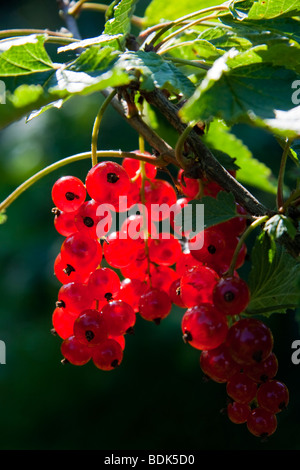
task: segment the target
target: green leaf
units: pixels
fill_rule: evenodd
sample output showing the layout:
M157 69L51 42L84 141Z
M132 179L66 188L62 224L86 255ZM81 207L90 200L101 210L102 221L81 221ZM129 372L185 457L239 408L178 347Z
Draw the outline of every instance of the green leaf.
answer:
M192 82L170 61L164 59L155 53L153 52L146 52L141 50L136 52L126 52L122 54L117 62L116 67L131 74L131 78L136 81L139 80L141 90L152 91L156 88L166 89L174 93L181 93L186 97L190 97L193 93L195 88Z
M210 149L215 153L215 149L226 152L235 162L239 168L236 175L237 179L243 184L258 188L264 191L276 194L277 190L277 182L270 169L262 162L253 157L252 153L246 145L231 132L229 127L222 121L218 120L215 120L210 123L208 132L202 137L203 140Z
M256 0L248 13L248 19L266 19L279 17L286 16L296 16L300 15L300 0Z
M292 309L298 306L300 299L299 281L300 273L300 265L294 258L290 256L282 246L276 243L273 258L269 259L269 252L271 248L271 241L266 232L263 232L256 240L251 256L252 266L248 281L251 294L251 300L246 310L246 314L267 315L274 313L286 313L287 309Z
M224 222L237 216L236 204L233 195L224 191L220 191L216 198L205 196L198 200L190 201L186 207L179 213L175 217L175 222L179 227L184 220L184 230L193 230L196 225L196 215L197 217L196 207L199 203L204 205L204 229L218 224Z
M221 3L216 0L186 0L182 2L163 2L160 0L152 0L145 12L145 21L147 26L155 25L166 20L174 20L181 17L198 10L212 6L217 5Z
M239 53L235 50L231 50L216 60L212 68L208 71L206 76L193 95L182 108L179 113L184 122L209 120L214 117L222 118L230 126L238 122L245 122L263 127L272 130L278 134L293 138L300 134L299 110L293 108L291 87L298 77L294 71L264 63L256 63L257 57L256 52Z
M276 214L265 223L264 228L264 232L268 233L269 237L275 241L280 239L284 234L288 234L293 240L296 235L297 230L293 223L291 219L282 214Z
M130 31L131 27L131 18L133 14L135 9L135 5L137 0L122 0L113 8L114 12L114 17L110 19L106 22L105 27L103 34L112 36L117 35L122 35L123 38L121 42L125 42L127 36Z
M33 34L25 37L0 41L0 77L21 76L39 72L41 72L57 68L52 62L44 48L45 36L37 35Z
M86 48L90 46L99 45L109 45L109 43L122 38L122 34L109 35L105 34L101 34L100 36L89 38L79 41L74 42L66 46L65 46L58 48L57 52L59 53L77 49Z

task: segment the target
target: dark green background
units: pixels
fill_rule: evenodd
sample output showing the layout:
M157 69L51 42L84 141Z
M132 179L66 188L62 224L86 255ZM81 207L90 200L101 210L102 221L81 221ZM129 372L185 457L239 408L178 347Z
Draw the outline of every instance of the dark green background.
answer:
M279 364L278 378L284 381L290 389L291 399L288 410L278 415L278 431L265 443L249 434L245 426L232 424L220 411L226 404L225 385L203 382L199 362L199 352L184 344L181 337L180 322L183 310L176 309L159 327L138 318L135 335L127 338L124 359L121 367L112 372L101 372L91 364L81 367L65 366L61 364L60 339L51 334L51 318L60 285L53 276L53 263L63 239L53 228L51 188L56 179L65 174L72 174L84 179L90 165L90 161L84 161L47 176L19 198L7 211L8 221L1 227L0 260L0 339L5 341L7 350L7 365L0 365L0 449L96 449L109 450L142 449L179 450L300 449L299 426L300 367L291 363L291 343L300 336L294 313L286 315L273 315L267 322L273 331ZM74 98L61 110L51 110L26 125L23 119L0 132L0 195L2 200L24 180L46 165L73 154L89 149L93 121L102 100L101 96L94 95L86 98ZM15 28L48 28L57 29L63 25L58 15L55 0L39 1L15 1L1 5L0 29ZM108 110L101 127L99 149L134 150L138 144L137 134L112 110ZM235 131L249 145L255 156L271 166L276 177L279 167L280 151L271 136L240 125ZM100 34L103 27L103 15L84 12L78 22L83 38ZM253 191L267 204L273 205L275 198ZM148 2L139 2L136 13L141 15ZM247 262L240 273L246 277L251 263Z

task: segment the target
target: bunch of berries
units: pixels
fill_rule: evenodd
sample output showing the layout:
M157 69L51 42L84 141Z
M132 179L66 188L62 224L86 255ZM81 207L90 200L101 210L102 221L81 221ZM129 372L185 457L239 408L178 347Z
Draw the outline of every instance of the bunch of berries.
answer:
M178 172L177 185L181 193L179 198L172 184L157 177L157 170L153 165L131 158L125 158L120 165L110 160L93 165L84 182L73 176L65 176L58 179L52 189L54 225L58 233L65 237L54 264L54 272L61 285L52 318L53 330L62 340L61 347L63 361L80 366L92 361L100 370L112 370L122 363L126 335L133 333L137 315L148 321L158 324L170 314L173 304L184 309L181 325L184 342L201 351L200 364L205 376L219 383L226 383L227 394L231 401L228 407L228 415L233 423L246 423L250 432L258 436L271 435L277 427L276 414L288 404L288 391L284 384L274 379L277 372L277 360L273 352L273 336L265 324L253 318L240 318L250 300L250 293L246 283L236 272L244 263L247 252L245 243L240 249L232 276L227 273L240 238L246 227L246 212L238 205L236 218L206 229L195 236L177 224L175 216L192 200L202 195L216 196L222 189L216 183L185 178L182 170Z

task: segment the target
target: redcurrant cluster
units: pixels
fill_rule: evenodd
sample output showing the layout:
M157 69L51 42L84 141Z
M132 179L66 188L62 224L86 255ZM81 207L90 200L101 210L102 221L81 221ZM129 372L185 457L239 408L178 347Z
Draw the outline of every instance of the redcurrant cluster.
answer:
M126 335L133 333L137 315L148 321L158 324L170 314L173 304L184 309L181 325L184 342L201 351L200 364L205 376L219 383L226 383L227 394L231 401L228 407L228 416L233 423L246 423L250 432L258 436L271 435L277 427L276 414L288 404L288 391L284 384L274 379L277 372L277 359L273 352L273 337L268 327L258 319L241 317L250 300L248 284L236 272L244 264L247 249L244 242L236 258L234 273L229 275L232 259L246 225L246 212L237 204L237 217L206 229L194 236L176 223L175 215L193 199L203 195L215 197L222 188L213 182L186 178L182 169L178 174L176 188L165 180L157 178L157 169L153 165L131 158L124 158L121 165L108 161L94 165L88 173L84 182L73 176L59 177L52 189L54 223L56 230L65 238L54 264L54 272L61 285L52 318L53 330L62 340L61 349L63 361L82 366L91 360L100 370L112 370L122 363Z

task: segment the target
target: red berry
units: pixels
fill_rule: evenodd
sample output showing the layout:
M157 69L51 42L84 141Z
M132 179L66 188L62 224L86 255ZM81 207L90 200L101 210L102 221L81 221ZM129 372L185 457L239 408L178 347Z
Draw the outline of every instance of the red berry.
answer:
M77 366L82 366L89 362L91 358L91 354L90 349L77 340L74 336L70 336L72 337L67 338L62 342L61 347L61 352L65 359L70 363Z
M177 306L182 308L186 308L187 307L184 303L181 297L180 290L180 285L181 279L179 278L175 280L174 280L170 286L169 291L169 296L172 302L173 303Z
M167 266L160 266L154 265L152 264L150 268L151 283L152 287L165 291L169 296L169 290L173 282L178 279L178 275L177 274L171 267Z
M149 249L149 253L150 261L159 265L170 266L176 263L180 256L182 251L180 242L173 235L165 233L160 233L158 238L152 240Z
M243 365L250 365L263 361L271 354L273 346L273 337L269 328L260 320L252 318L244 318L234 323L229 329L226 341L227 345L232 356L235 361Z
M104 304L108 301L112 300L118 293L120 289L120 280L118 274L113 270L109 268L102 268L94 270L90 275L88 283L88 287L92 298Z
M135 312L138 312L139 304L140 297L146 292L147 288L147 284L139 279L131 278L133 279L127 278L121 281L121 285L120 290L115 297L116 299L125 301L130 304Z
M141 167L141 163L139 160L131 158L124 158L122 162L122 165L128 174L130 178L135 180L134 181L140 186L141 186L141 180L142 182L140 169ZM149 179L154 179L156 176L157 172L157 168L153 165L149 163L145 162L145 169L146 177ZM135 150L134 153L138 154L138 155L142 153L138 150ZM151 156L152 155L148 152L144 152L144 156L145 155Z
M226 317L221 313L211 304L207 304L203 303L202 305L198 305L188 309L183 316L181 326L184 340L189 343L192 347L202 350L208 350L216 348L224 342L228 329Z
M110 338L99 344L99 345L92 349L92 360L96 367L100 369L105 371L109 371L114 369L119 366L122 361L123 357L123 351L122 347L119 342L114 339Z
M157 288L151 288L144 294L140 297L139 308L139 312L142 318L146 320L156 322L154 323L159 324L161 320L168 316L171 310L172 304L171 300L166 292Z
M177 180L180 186L182 191L185 195L191 199L194 199L198 194L201 188L201 185L200 180L186 177L184 174L184 170L180 169L178 173Z
M75 218L75 224L78 231L87 236L94 238L100 238L106 236L110 229L112 224L112 216L110 211L106 210L103 215L99 216L97 212L99 205L99 203L93 200L88 201L84 202L77 212ZM99 229L101 221L103 221L103 225L99 233Z
M219 230L215 227L210 227L199 233L191 239L189 241L189 248L192 256L197 260L210 266L217 265L221 263L223 259L224 255L224 251L226 247L224 234Z
M148 212L148 216L152 218L150 219L154 222L160 221L170 217L170 208L175 205L177 200L177 196L175 191L173 187L168 181L157 179L150 181L146 180L145 183L144 194L145 192L145 205Z
M90 269L85 270L81 268L81 269L77 267L76 269L71 265L65 262L61 258L61 254L59 253L56 258L54 264L54 273L57 278L62 284L66 284L70 282L76 282L87 283L90 273Z
M114 232L109 234L103 246L103 253L106 260L109 265L115 268L122 268L134 262L136 254L137 241L127 238L120 232Z
M184 303L187 307L192 307L198 305L202 303L212 303L212 298L213 290L219 278L216 272L212 269L206 266L198 266L190 269L181 277L181 281L180 286L181 296Z
M125 233L127 238L134 240L138 240L143 242L144 240L149 238L148 235L151 237L157 237L157 229L154 223L150 220L142 215L131 215L124 221L121 227L120 232Z
M208 350L202 350L200 357L200 366L204 374L214 381L220 383L224 383L228 381L234 374L240 370L240 366L234 361L229 353L227 348L223 342L217 348Z
M241 424L247 422L247 420L251 412L250 406L248 404L244 403L233 402L228 404L227 409L228 418L234 423L237 424Z
M195 259L189 251L184 251L186 252L182 252L178 260L177 261L175 269L176 269L176 273L181 277L183 275L191 268L197 266L203 266L203 263Z
M52 190L52 199L56 207L60 210L66 212L73 212L77 210L82 204L85 200L86 196L86 191L85 187L83 183L79 178L72 176L65 176L58 179L54 184Z
M108 337L108 326L103 316L97 310L93 309L88 309L83 311L76 319L74 323L74 335L77 340L83 344L87 346L93 346L97 345L103 341Z
M229 277L222 278L218 281L214 288L213 295L213 302L217 308L221 311L226 315L238 315L245 310L250 300L250 292L247 283L242 279L238 277L232 276L227 276Z
M264 438L270 436L276 431L277 427L277 420L276 415L267 411L260 407L256 407L250 414L247 419L247 427L250 432L254 435L258 437Z
M235 401L241 403L249 403L255 398L257 391L257 383L255 382L242 372L237 372L228 380L226 388L227 394Z
M136 320L136 316L134 310L129 304L122 300L113 300L102 307L101 313L105 322L107 326L109 335L114 336L119 336L123 335L133 328Z
M65 309L61 308L55 308L55 309L52 315L52 323L55 333L63 339L65 339L73 335L73 327L75 319L74 316L65 311Z
M182 223L180 224L176 223L175 220L175 216L179 214L182 210L188 203L189 199L184 197L177 200L173 210L170 215L170 224L173 229L175 234L180 238L185 237L187 238L190 232L190 230L185 230L184 227L184 218L182 219Z
M257 400L260 407L272 413L278 413L287 407L289 400L289 393L288 389L285 384L277 380L270 380L260 385L257 395Z
M101 246L97 241L78 232L65 239L61 247L61 256L62 260L76 268L83 268L85 271L89 269L91 270L96 268L101 262L102 258L102 250Z
M65 284L59 289L57 306L63 309L74 316L78 316L82 311L91 307L93 303L93 299L90 293L88 286L84 284L76 282L70 282L72 283Z
M78 230L75 224L75 217L77 213L77 211L73 212L64 212L57 209L55 209L54 226L57 232L62 235L62 236L67 237L78 231Z
M119 196L126 196L126 195L130 187L130 180L128 174L122 166L114 162L106 161L94 165L88 173L86 179L86 189L90 197L100 203L111 204L115 209L117 211L119 207Z
M249 366L244 366L243 369L246 374L251 378L257 382L264 382L275 377L278 371L278 361L276 355L272 352L265 360L258 363L252 364Z

